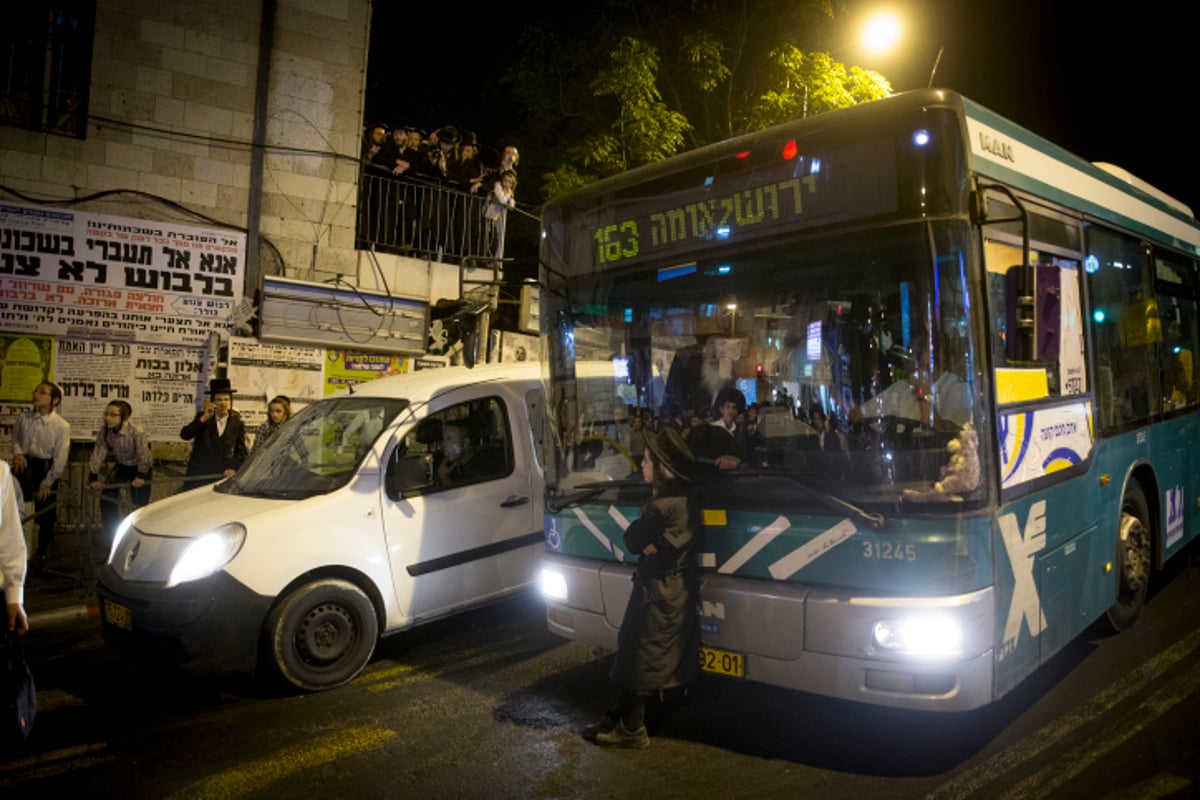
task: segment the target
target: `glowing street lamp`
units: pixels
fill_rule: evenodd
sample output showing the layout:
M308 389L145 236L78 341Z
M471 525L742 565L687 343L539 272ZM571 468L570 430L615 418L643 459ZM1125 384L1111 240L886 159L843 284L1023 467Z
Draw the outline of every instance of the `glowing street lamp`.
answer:
M894 15L886 12L877 14L869 19L863 31L863 43L866 48L877 53L892 49L899 40L901 33L901 27L900 20ZM927 88L931 88L945 47L939 46L931 72Z
M863 35L863 43L870 51L879 52L891 49L899 39L900 31L899 22L895 16L887 13L880 13L868 20Z

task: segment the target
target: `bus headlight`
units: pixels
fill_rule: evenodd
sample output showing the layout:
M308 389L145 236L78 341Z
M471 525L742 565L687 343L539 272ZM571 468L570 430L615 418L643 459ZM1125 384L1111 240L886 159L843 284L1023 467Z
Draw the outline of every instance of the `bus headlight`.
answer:
M875 647L884 652L936 659L957 657L962 655L963 638L961 625L958 620L945 616L913 616L900 619L876 621L873 628L873 639Z
M541 573L541 585L543 594L546 599L564 601L567 599L567 587L565 578L563 574L555 570L544 568Z
M222 568L236 556L244 542L246 533L245 527L239 523L229 523L194 540L188 545L180 556L169 576L166 586L170 588L179 584L204 578Z

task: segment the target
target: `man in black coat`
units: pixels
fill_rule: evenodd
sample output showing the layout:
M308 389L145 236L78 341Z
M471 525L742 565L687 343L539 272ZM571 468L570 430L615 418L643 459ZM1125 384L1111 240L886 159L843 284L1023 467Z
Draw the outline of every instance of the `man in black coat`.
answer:
M180 435L184 441L194 441L186 473L189 479L184 482L183 489L187 490L208 484L225 477L231 477L247 458L248 452L244 425L239 415L232 409L234 392L228 378L213 378L207 392L210 399L205 400L202 412L190 423L182 428Z

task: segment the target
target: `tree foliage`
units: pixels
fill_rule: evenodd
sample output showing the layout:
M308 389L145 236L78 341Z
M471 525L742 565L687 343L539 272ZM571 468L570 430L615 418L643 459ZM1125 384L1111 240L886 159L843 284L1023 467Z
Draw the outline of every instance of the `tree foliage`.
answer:
M881 74L839 62L827 50L826 40L841 11L836 0L661 0L651 5L632 0L606 0L591 20L571 19L570 26L545 24L525 30L520 40L518 62L505 79L525 117L542 122L526 149L537 151L543 196L552 197L598 179L695 147L789 120L884 97L891 92L888 82Z

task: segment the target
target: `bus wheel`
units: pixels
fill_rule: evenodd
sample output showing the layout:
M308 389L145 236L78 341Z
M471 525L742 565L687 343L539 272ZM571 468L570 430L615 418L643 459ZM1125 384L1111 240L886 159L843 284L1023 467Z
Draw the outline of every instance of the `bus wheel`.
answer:
M277 675L292 686L307 691L317 691L332 688L348 682L362 670L372 655L378 635L378 623L374 609L368 597L354 584L340 579L322 579L301 586L290 593L274 608L267 619L266 642L269 658Z
M1116 603L1107 611L1108 622L1115 631L1125 630L1137 620L1146 598L1151 569L1151 536L1148 506L1141 488L1132 482L1127 489L1123 500L1117 552L1118 590Z

